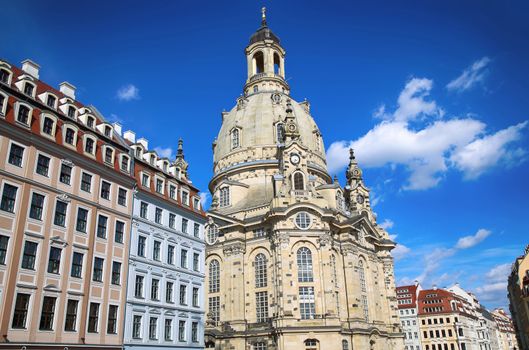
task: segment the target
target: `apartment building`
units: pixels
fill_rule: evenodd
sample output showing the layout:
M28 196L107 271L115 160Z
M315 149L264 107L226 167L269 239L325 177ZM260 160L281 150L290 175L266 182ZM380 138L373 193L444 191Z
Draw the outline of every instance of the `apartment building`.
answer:
M402 330L404 337L404 350L418 350L422 349L421 334L418 316L418 309L417 302L419 293L422 289L419 283L417 282L413 285L396 287L396 294L400 320L401 320Z
M519 349L516 338L516 336L511 318L509 316L502 308L496 308L491 313L498 327L497 338L498 336L498 348L502 350L510 350Z
M519 346L522 349L529 349L529 245L527 245L524 251L523 255L519 256L513 263L511 273L508 279L508 295L510 303L510 310Z
M187 171L188 165L184 158L182 139L179 141L178 152L174 161L161 157L153 150L149 149L148 141L143 138L136 140L134 132L128 131L123 135L133 150L135 161L134 173L137 183L137 188L135 193L131 235L130 266L128 277L126 321L128 326L125 331L124 345L128 349L159 349L163 348L196 349L204 347L203 335L204 331L204 256L205 252L204 237L205 214L202 209L198 190L189 180Z
M132 192L135 182L132 172L130 149L120 136L121 128L119 124L111 124L92 106L87 106L76 100L75 87L64 81L57 90L38 79L40 66L29 60L22 62L21 69L5 61L0 61L0 325L2 348L35 349L119 348L123 338L126 276L128 265L130 218L132 210Z

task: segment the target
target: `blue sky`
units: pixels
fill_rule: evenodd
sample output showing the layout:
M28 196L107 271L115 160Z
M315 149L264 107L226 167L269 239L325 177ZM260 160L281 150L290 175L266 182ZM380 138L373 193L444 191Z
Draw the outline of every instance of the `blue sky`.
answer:
M15 1L0 16L3 26L0 56L16 64L29 57L41 65L41 79L55 86L66 79L77 87L77 96L82 102L95 105L108 119L121 122L125 130L132 129L168 156L174 152L179 137L183 137L192 180L205 192L212 172L211 144L221 124L221 111L231 109L242 90L246 72L243 50L259 23L260 6L268 6L268 22L287 50L286 73L295 100L309 99L314 116L325 138L331 172L339 175L342 182L346 149L352 145L364 170L366 184L371 187L378 219L397 238L396 271L398 283L410 282L419 278L427 288L435 283L441 288L457 281L463 287L476 292L487 307L507 306L505 281L511 261L522 252L529 233L528 139L529 121L529 22L526 18L529 5L514 1L507 6L500 2L462 1L427 2L421 1L389 2L242 1L234 2L93 1L89 2L55 1Z

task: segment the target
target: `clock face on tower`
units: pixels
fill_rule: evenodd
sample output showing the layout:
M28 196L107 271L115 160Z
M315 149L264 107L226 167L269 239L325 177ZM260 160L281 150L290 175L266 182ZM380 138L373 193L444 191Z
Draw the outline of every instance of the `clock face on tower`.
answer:
M298 154L294 153L290 155L290 159L291 163L295 165L299 164L300 160L300 156Z
M357 194L356 201L359 204L363 204L364 200L364 198L360 193L358 196Z

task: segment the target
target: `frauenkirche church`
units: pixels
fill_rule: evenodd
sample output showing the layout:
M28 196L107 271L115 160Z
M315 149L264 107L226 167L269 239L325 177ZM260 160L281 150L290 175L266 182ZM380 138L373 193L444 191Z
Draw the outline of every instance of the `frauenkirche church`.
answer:
M289 86L285 79L285 52L278 37L268 27L263 9L262 25L251 37L246 50L248 75L243 94L233 109L222 114L222 125L213 147L214 155L214 174L209 186L213 198L207 231L206 270L206 326L205 343L207 349L262 350L298 350L401 349L403 345L396 305L393 260L390 252L395 246L384 229L379 226L370 206L369 190L363 182L362 173L351 150L345 188L328 174L323 139L306 101L299 103L292 99Z

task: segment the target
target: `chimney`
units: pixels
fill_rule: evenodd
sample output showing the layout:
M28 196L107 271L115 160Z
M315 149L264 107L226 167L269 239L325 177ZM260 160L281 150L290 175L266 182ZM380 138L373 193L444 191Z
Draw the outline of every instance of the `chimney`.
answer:
M39 78L39 72L40 66L36 63L30 60L31 59L27 59L23 61L22 62L22 70L26 73L37 79Z
M75 99L75 93L76 87L71 84L67 82L63 82L59 85L60 87L60 92L69 97L73 99Z
M141 144L146 150L149 150L148 145L148 140L144 138L139 138L137 142Z
M437 290L437 286L435 283L433 286L433 290Z
M120 123L116 122L115 122L112 124L115 132L120 136L122 136L122 125Z
M135 143L136 141L136 136L134 132L130 130L126 130L123 135L124 139L125 139L131 142L131 143Z

